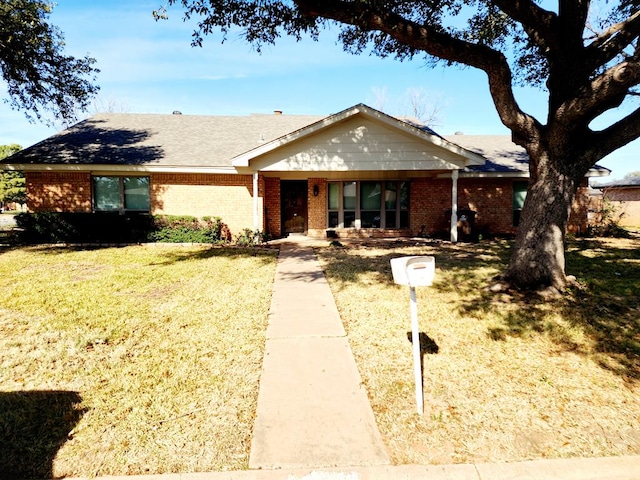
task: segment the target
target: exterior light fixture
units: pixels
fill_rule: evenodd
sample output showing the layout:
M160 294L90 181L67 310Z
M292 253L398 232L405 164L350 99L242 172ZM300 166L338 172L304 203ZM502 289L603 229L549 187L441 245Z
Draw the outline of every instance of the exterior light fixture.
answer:
M313 188L313 193L314 197L317 197L319 194L319 187L316 183Z

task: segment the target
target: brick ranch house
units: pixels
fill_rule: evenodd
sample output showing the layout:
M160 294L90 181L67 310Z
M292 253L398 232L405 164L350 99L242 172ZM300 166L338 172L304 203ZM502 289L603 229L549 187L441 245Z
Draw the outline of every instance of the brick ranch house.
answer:
M461 221L474 222L474 230L490 234L514 234L527 187L528 158L524 150L511 142L508 136L442 136L415 122L395 118L360 103L328 117L275 114L254 114L246 116L206 116L143 114L99 114L22 151L0 163L0 168L25 171L29 212L118 212L220 217L235 234L246 228L262 230L276 238L297 232L315 237L446 235L456 242ZM576 198L569 226L575 232L587 228L587 177ZM588 176L608 175L608 170L595 166Z
M619 225L630 227L640 227L640 177L634 177L599 185L594 185L594 189L597 189L601 191L603 201L609 201L615 209L614 216L619 219Z

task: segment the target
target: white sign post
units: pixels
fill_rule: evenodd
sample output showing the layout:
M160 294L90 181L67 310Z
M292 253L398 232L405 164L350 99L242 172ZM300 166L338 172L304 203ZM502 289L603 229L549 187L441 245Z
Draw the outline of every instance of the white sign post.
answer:
M414 366L415 390L417 409L418 413L422 416L424 410L423 405L423 394L421 360L421 356L419 335L418 313L415 286L431 286L435 275L435 258L432 256L408 256L391 259L392 272L395 283L401 285L408 285L410 288L410 304L412 331L412 339Z

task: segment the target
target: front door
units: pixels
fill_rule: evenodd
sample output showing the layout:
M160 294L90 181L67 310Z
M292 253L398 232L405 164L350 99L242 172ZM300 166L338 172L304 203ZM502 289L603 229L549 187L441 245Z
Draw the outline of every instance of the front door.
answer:
M304 233L307 223L307 197L308 185L307 181L281 181L281 205L283 232L284 235L291 233Z

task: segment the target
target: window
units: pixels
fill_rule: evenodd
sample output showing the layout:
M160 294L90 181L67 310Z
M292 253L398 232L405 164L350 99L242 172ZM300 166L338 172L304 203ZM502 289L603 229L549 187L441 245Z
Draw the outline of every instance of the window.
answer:
M99 211L117 211L123 213L126 211L133 211L148 212L150 208L149 177L129 177L107 176L95 176L93 179L93 192L94 210Z
M347 182L328 182L328 228L409 228L409 183L402 181L349 181Z
M528 182L513 182L513 226L518 226L520 222L521 213L524 203L526 197Z

